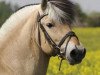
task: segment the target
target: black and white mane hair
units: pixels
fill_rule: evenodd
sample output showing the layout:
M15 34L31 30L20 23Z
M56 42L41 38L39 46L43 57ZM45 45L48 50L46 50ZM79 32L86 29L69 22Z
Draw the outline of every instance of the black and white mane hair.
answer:
M47 13L49 17L50 16L52 19L64 24L66 23L71 24L73 22L75 14L74 16L74 5L71 1L67 0L48 0L47 7L45 11L46 15Z

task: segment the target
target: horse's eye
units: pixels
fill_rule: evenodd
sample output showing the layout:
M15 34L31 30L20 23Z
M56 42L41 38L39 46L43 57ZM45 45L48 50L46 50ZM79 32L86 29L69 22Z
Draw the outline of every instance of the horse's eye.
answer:
M55 26L54 25L50 23L49 24L48 22L47 27L51 28Z

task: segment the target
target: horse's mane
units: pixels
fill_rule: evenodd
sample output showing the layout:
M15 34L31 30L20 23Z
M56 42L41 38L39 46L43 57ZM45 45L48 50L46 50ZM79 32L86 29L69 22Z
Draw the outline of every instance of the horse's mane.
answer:
M16 12L28 6L31 6L41 4L39 3L33 3L35 4L30 4L22 6L16 10L14 11Z
M74 3L69 0L47 0L49 1L47 5L48 5L47 8L46 13L50 15L51 15L52 19L53 18L55 18L56 22L58 19L58 22L65 23L63 24L68 23L69 25L73 22L75 15L74 9L75 5L73 4ZM53 17L53 16L54 16L55 17ZM56 21L56 19L57 19L57 20Z

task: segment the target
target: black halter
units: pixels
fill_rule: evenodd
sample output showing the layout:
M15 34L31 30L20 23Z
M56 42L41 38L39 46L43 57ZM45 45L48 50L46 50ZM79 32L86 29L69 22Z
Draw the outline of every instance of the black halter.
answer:
M64 56L66 52L66 49L71 38L72 37L76 37L78 40L78 38L74 32L72 31L68 32L60 41L59 44L56 44L50 36L44 27L41 23L41 19L46 16L47 16L47 14L45 15L39 16L38 23L39 23L38 30L39 28L40 27L44 34L46 39L47 39L47 40L49 44L52 48L54 50L51 56L56 56L57 54L59 58L60 56L61 60L59 69L59 71L61 66L62 60L64 60ZM66 44L65 51L63 54L61 51L61 47L67 38L68 38L68 40ZM40 32L39 30L38 34L39 40L38 38L39 42L39 45L41 45Z

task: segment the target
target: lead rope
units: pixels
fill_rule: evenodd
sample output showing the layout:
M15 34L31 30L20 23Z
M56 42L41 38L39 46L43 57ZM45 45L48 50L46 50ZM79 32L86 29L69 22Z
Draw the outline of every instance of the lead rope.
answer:
M65 59L61 58L59 68L59 72L60 70L62 65L62 61Z

